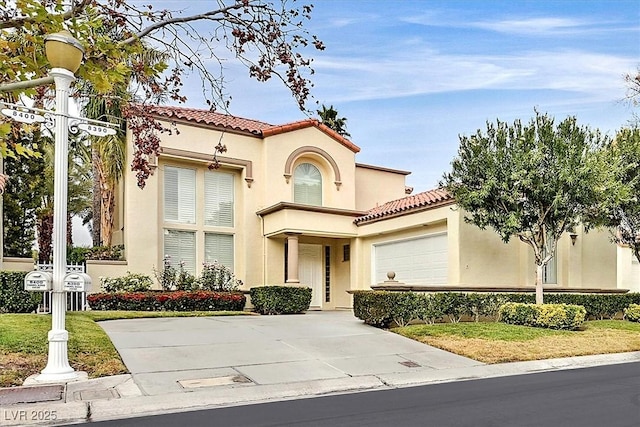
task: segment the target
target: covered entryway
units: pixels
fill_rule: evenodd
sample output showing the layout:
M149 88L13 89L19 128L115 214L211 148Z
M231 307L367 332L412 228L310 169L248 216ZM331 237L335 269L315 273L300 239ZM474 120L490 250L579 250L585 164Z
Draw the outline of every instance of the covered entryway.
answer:
M312 288L312 298L310 308L322 308L323 271L323 246L318 244L299 244L299 280L301 285L305 285Z
M396 272L396 280L410 285L427 285L431 284L444 285L448 283L448 244L447 233L440 233L420 237L396 241L381 243L374 245L374 280L376 284L387 280L387 273L391 271Z

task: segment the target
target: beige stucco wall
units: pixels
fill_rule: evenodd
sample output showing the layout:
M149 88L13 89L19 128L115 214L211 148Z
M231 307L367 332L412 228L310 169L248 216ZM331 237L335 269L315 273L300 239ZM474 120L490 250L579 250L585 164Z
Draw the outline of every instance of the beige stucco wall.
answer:
M88 260L86 263L86 272L91 277L92 283L90 292L93 293L102 291L101 286L101 277L118 277L125 276L129 271L128 265L126 261Z
M311 163L319 169L323 177L323 206L355 210L355 153L313 126L303 129L272 136L264 139L264 156L263 161L266 166L264 170L264 181L268 183L268 188L264 193L264 207L270 206L282 201L293 202L293 179L285 179L285 165L291 154L301 147L310 147L321 150L330 155L339 170L341 185L335 186L336 179L334 170L330 162L322 155L313 151L304 153L294 159L291 169L292 174L298 164L306 162Z
M459 232L458 236L459 254L459 264L460 280L455 284L475 286L518 286L520 282L520 248L521 242L516 238L511 239L509 243L505 244L497 233L489 229L483 231L474 225L465 222L461 212L456 212L459 216Z
M450 206L446 206L422 212L381 221L359 227L359 237L356 242L358 266L352 270L352 286L356 289L367 289L372 283L372 245L447 231L448 240L448 285L499 287L533 287L535 283L535 266L532 248L513 237L508 244L503 243L499 235L491 229L483 230L463 221L463 213ZM544 285L547 290L558 288L591 288L612 289L618 287L618 251L616 245L612 244L608 230L596 230L585 234L579 226L575 246L566 232L557 244L557 283Z
M390 201L400 199L406 196L405 190L406 186L406 175L401 173L395 173L388 171L362 166L356 166L355 173L355 187L357 188L355 206L355 210L367 210Z
M35 263L33 259L31 258L4 257L3 257L2 260L2 270L11 271L29 271L34 270Z

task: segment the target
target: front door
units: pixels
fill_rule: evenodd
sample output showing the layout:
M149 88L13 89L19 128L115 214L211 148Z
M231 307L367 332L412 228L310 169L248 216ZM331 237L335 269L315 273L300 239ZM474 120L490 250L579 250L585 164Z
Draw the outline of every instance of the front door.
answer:
M312 244L299 244L299 280L301 285L312 287L312 297L310 306L313 308L322 308L323 267L323 249L322 245Z

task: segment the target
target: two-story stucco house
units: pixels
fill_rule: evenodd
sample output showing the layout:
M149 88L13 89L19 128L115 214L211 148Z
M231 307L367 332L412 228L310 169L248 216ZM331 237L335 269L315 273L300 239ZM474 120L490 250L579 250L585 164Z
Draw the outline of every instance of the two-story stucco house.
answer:
M197 109L158 106L149 108L155 118L180 131L160 135L162 152L154 161L155 171L141 190L132 172L127 172L118 195L113 244L124 244L126 262L110 263L89 262L88 271L97 285L99 276L115 277L130 272L153 274L153 269L160 269L167 254L175 264L182 261L188 271L198 275L204 262L216 260L230 268L247 288L271 284L304 284L313 288L312 307L326 309L351 307L350 290L370 288L387 280L387 272L394 271L396 281L413 286L425 286L439 289L508 288L534 287L533 251L516 239L505 245L493 230L483 231L465 222L453 199L441 189L412 194L404 181L409 172L357 163L356 157L361 148L315 120L309 119L279 126ZM566 235L558 242L557 255L545 271L546 289L640 289L640 268L631 261L630 250L611 244L608 231L584 233L579 228L573 236ZM216 171L208 169L215 146L221 141L227 148ZM128 163L132 160L132 143L128 143ZM4 259L3 268L11 268L9 260Z
M534 263L529 247L515 240L505 245L493 231L482 231L466 223L451 197L440 189L411 195L404 181L409 172L357 163L356 157L361 148L312 118L279 126L202 110L173 107L151 107L156 118L178 128L179 132L161 135L162 154L155 160L156 170L142 191L131 175L125 178L119 204L114 242L125 244L128 271L148 273L161 266L164 255L184 262L186 268L197 275L204 262L216 260L231 268L246 288L269 284L304 284L313 288L312 307L327 309L351 307L348 290L365 289L387 280L387 271L395 271L397 280L409 285L464 287L512 287L534 286ZM544 273L549 288L614 289L626 284L620 274L632 268L620 268L621 249L610 243L607 231L564 236L558 244L558 255ZM214 146L221 142L227 147L218 170L208 170Z

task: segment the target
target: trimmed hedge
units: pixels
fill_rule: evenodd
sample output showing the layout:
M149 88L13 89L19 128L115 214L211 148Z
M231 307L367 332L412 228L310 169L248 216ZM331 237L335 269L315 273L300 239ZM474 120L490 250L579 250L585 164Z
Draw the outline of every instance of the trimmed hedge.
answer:
M640 304L630 304L628 308L624 309L624 318L627 320L634 322L640 322Z
M505 303L512 302L534 304L536 295L529 293L470 293L448 292L427 293L376 291L353 291L353 304L355 316L368 324L379 327L387 327L392 324L404 325L412 321L420 320L426 323L432 323L446 319L452 322L458 322L463 315L471 317L476 321L485 318L497 320L500 306ZM551 304L579 305L585 308L587 317L596 319L613 318L621 313L631 304L640 304L640 293L614 294L556 294L546 293L545 302Z
M527 304L510 302L501 306L499 312L500 320L505 323L510 324L566 330L574 330L579 328L585 320L586 315L586 311L584 307L576 305L560 304Z
M171 291L169 292L142 292L120 293L101 293L91 294L86 297L92 310L118 310L141 311L243 311L247 299L241 292L185 291Z
M265 286L261 287L254 287L250 289L251 302L256 312L267 315L276 314L295 314L302 313L309 309L312 296L312 291L310 287L287 286Z
M24 290L24 279L27 272L17 271L0 271L0 313L29 313L35 311L42 300L42 292L32 292Z

